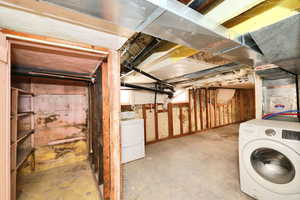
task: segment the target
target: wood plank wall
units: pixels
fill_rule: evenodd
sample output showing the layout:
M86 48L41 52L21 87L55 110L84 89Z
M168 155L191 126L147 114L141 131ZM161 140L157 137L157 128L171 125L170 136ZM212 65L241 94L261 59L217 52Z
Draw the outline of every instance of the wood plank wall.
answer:
M149 144L172 138L180 137L206 130L249 120L255 118L255 102L254 89L237 89L234 96L228 104L220 105L216 103L217 90L212 88L207 89L205 88L201 88L197 89L193 89L189 90L189 102L183 103L169 103L166 109L162 104L157 104L156 106L153 104L135 105L135 111L137 111L140 117L144 119L145 144ZM128 111L133 109L128 105L122 105L122 111Z

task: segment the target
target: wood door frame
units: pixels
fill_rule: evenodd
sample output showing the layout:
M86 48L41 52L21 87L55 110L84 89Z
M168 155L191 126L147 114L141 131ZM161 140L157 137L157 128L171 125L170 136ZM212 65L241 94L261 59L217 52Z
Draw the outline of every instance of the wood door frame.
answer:
M102 104L103 112L102 116L103 132L103 139L104 179L104 187L103 192L104 200L121 200L121 154L120 131L120 118L120 107L121 109L120 100L120 54L116 51L110 51L107 61L102 64Z
M10 176L11 172L10 167L10 146L11 142L10 133L10 120L11 104L10 97L11 99L10 72L10 44L4 34L0 33L0 82L1 80L0 89L0 148L0 199L5 200L11 200L11 180Z
M106 51L104 55L108 56L106 60L102 65L102 81L101 85L103 94L102 102L103 110L102 118L103 128L103 135L105 138L103 146L104 146L103 159L104 157L104 194L105 200L121 200L121 159L120 136L119 124L120 104L120 56L118 52L109 50L99 47L102 51ZM9 39L0 30L0 78L1 82L0 87L0 149L0 197L1 200L11 200L10 159L10 95L11 88L10 81L11 77L10 70L10 44ZM54 43L50 43L60 49L64 41L59 41L56 46ZM27 37L24 41L33 41L37 44L37 40L32 39L33 35L31 37ZM73 43L72 46L68 44L68 48L77 47ZM55 38L45 38L48 40L57 41ZM91 47L93 50L95 47Z

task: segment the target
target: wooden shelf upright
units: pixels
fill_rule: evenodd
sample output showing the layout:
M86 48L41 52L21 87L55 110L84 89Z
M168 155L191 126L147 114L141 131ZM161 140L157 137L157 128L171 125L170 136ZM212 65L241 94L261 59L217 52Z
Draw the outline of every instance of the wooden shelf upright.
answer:
M31 169L34 170L35 163L34 148L34 139L33 135L34 131L34 123L33 100L34 94L21 89L15 88L11 88L11 200L16 200L17 196L17 176L18 170L25 162L31 155L33 159L33 164L31 165ZM23 110L20 105L23 97L30 98L29 102L24 102L29 104L27 110Z

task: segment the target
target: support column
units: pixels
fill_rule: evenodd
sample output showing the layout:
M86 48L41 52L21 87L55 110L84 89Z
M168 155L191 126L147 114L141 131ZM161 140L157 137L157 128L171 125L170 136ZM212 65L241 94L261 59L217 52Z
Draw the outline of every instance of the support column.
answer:
M102 117L103 123L103 148L104 170L104 200L120 200L121 192L121 156L120 133L120 118L119 120L120 110L120 57L119 53L115 51L111 51L108 57L107 62L102 65L102 99L103 113Z

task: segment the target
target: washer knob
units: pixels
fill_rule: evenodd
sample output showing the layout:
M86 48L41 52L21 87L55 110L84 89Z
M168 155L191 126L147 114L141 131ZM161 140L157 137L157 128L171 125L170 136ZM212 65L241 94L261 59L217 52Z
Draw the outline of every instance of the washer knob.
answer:
M273 129L266 129L265 132L266 135L271 137L276 135L276 131Z

